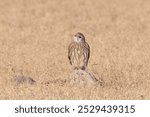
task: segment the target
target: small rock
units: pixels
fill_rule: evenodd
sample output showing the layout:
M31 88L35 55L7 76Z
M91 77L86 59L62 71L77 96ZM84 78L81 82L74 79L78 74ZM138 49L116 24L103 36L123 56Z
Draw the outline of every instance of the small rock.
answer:
M24 83L32 85L36 83L37 82L30 77L20 76L15 76L11 79L13 80L11 81L17 84L26 84Z

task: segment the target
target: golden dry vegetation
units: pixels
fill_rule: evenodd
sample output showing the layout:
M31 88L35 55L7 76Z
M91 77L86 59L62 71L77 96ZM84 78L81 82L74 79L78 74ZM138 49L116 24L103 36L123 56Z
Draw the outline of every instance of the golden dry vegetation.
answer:
M0 0L0 99L150 99L150 0ZM77 32L81 32L85 34L87 42L88 42L91 48L91 54L88 67L97 77L99 80L103 81L102 86L98 87L73 87L64 85L60 85L60 82L67 78L70 70L69 62L67 57L68 45L70 43L72 36ZM36 81L36 85L24 84L14 85L11 79L15 76L21 76L30 77Z

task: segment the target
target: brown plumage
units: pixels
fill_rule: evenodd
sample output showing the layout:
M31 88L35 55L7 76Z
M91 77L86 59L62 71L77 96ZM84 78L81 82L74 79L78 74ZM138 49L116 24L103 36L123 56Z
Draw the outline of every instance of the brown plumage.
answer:
M88 44L85 40L85 38L83 34L78 32L77 35L76 33L73 39L73 41L74 42L70 43L68 50L68 56L71 66L72 64L73 69L80 69L85 70L87 66L90 55L90 48Z

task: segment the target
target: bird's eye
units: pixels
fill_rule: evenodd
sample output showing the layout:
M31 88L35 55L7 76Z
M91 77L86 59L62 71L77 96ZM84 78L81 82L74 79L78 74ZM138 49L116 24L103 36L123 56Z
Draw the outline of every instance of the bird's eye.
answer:
M81 38L81 36L77 36L80 38Z

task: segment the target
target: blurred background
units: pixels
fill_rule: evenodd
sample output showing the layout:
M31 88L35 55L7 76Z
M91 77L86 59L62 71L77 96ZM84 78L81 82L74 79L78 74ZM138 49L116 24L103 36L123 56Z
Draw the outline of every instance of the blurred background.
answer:
M12 0L0 0L0 99L150 99L150 41L150 0ZM88 68L96 75L98 79L103 81L103 86L95 88L84 88L61 86L48 82L50 81L67 79L67 76L70 70L70 67L67 55L68 53L68 44L70 43L73 36L77 32L82 32L85 36L91 48L91 55L89 61ZM15 86L10 82L14 75L21 75L33 78L38 84L34 86L26 85L24 84Z

